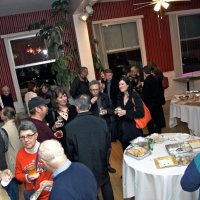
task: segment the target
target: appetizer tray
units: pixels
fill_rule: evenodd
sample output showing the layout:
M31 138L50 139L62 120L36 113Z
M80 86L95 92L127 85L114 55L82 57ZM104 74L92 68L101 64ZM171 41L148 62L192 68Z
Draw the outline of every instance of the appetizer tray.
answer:
M199 148L200 148L200 139L193 139L195 140L190 140L187 142L191 145L192 149Z
M192 161L195 156L195 154L193 153L185 153L181 155L177 155L176 158L176 159L178 163L178 165L182 166L186 166L187 165Z
M139 160L143 159L151 154L151 152L147 149L143 147L135 146L128 148L125 152L125 154L135 159Z
M156 133L154 133L149 136L146 137L149 138L153 139L155 143L159 143L164 141L164 139L163 135Z
M176 156L180 154L191 152L193 151L192 148L188 142L181 142L183 143L178 143L165 145L167 152L168 150L169 155Z
M133 145L131 146L138 146L142 147L147 148L148 144L148 139L143 137L139 137L129 142Z
M178 166L178 163L175 157L173 156L166 156L162 157L159 157L154 159L155 164L158 169L169 167Z

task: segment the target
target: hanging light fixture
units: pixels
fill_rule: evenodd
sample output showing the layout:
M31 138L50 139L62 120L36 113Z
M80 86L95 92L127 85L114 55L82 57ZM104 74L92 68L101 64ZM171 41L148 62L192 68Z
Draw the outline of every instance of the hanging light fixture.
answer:
M154 7L154 11L158 12L161 8L162 7L166 9L169 7L169 3L168 3L164 0L161 0L157 1L157 2Z

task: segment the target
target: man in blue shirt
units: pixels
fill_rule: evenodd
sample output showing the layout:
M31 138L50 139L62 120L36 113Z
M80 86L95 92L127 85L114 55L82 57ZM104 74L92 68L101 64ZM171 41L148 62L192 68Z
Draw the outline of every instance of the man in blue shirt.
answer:
M66 199L70 200L74 199L79 200L97 200L97 186L95 178L92 172L84 165L80 163L73 163L67 159L66 155L64 154L64 150L60 143L56 140L52 139L53 140L47 140L42 143L39 150L39 156L41 160L48 169L49 171L53 172L52 179L53 177L53 184L49 199L50 200L66 200ZM45 187L42 184L41 187Z

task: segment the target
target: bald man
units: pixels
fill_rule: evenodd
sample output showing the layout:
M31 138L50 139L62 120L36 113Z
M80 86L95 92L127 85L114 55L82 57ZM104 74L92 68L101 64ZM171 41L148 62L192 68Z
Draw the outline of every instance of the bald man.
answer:
M50 200L64 200L68 199L85 200L97 200L97 186L95 178L92 172L84 165L78 162L74 163L71 162L64 153L64 150L61 144L57 140L51 139L53 140L47 140L42 143L39 150L39 156L41 160L47 168L47 169L53 173L52 178L53 176L53 184L49 199Z

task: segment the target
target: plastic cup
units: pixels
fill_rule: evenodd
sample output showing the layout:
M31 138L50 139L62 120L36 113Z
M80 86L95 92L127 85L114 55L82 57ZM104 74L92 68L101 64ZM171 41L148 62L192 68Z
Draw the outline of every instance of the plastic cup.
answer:
M30 164L27 166L28 175L32 177L37 177L38 174L37 173L36 167L34 162Z

